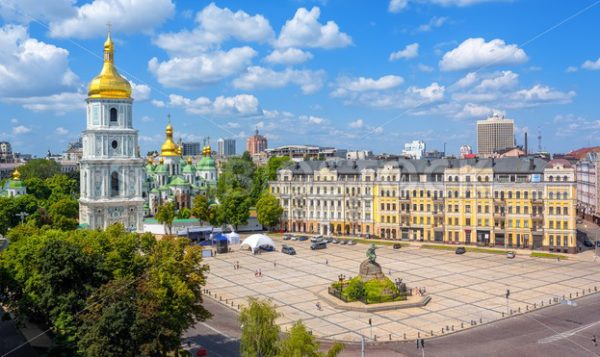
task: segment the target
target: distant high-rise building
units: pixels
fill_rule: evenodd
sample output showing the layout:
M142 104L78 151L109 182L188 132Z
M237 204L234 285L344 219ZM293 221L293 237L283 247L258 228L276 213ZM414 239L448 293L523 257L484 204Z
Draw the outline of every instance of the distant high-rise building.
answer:
M217 153L225 157L234 156L236 155L236 144L235 139L228 139L220 138L217 142Z
M265 136L259 135L258 129L256 129L255 133L256 134L248 138L247 143L247 151L248 151L250 155L255 155L260 153L266 150L268 146L267 140Z
M514 135L514 120L506 119L501 115L496 113L486 120L481 120L477 121L477 148L479 156L489 156L501 149L510 148L515 146Z
M182 151L183 156L197 156L201 155L202 151L201 150L201 146L199 142L191 142L185 143L185 141L182 145L183 149L183 153Z
M415 140L413 141L405 144L404 149L402 152L402 155L408 156L413 159L420 159L424 156L425 152L425 146L426 148L425 142L424 142L420 140Z
M464 158L465 158L472 154L472 147L469 145L462 145L459 150L459 155L461 159Z
M9 142L3 141L1 142L0 143L0 162L12 162L13 160L13 155L11 145Z

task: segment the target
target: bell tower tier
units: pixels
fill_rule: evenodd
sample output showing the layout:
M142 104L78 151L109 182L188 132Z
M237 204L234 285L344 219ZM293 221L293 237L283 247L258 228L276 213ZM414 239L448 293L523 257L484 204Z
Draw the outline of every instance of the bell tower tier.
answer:
M142 185L145 179L144 159L139 156L138 133L132 126L132 103L130 83L119 75L113 64L114 47L109 34L104 46L105 51L103 71L90 83L87 101L87 125L82 137L83 154L80 164L80 225L94 229L104 229L114 223L121 223L128 229L139 232L143 231L144 202Z

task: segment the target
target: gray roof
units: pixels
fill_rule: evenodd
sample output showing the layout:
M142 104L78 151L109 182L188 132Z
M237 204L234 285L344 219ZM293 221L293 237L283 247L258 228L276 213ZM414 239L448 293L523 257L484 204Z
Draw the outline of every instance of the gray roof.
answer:
M376 170L388 166L395 168L399 168L402 173L417 174L442 174L446 168L459 168L469 166L480 168L493 168L493 173L505 174L512 173L516 174L521 173L525 174L542 173L548 162L540 158L516 157L506 157L508 158L485 159L478 158L468 159L421 159L417 160L411 159L383 160L341 160L319 161L309 161L293 162L288 164L283 168L290 169L294 175L307 174L311 174L325 167L335 171L339 174L345 175L350 174L358 174L365 169L371 169Z

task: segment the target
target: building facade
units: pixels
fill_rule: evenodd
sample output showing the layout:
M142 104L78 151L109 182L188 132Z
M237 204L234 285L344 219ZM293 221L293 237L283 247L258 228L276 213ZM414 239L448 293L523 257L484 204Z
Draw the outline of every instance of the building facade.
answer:
M425 142L424 142L420 140L415 140L413 141L405 144L402 153L405 156L412 159L420 159L424 157L426 148Z
M492 155L500 149L511 148L515 146L514 131L514 120L506 119L501 115L495 114L485 120L477 120L477 148L479 156L484 157L488 157Z
M13 157L12 148L10 142L4 141L0 141L0 162L5 163L9 163L13 162Z
M577 210L580 216L593 221L597 223L600 222L599 201L600 197L598 193L600 188L598 184L598 176L600 168L598 164L599 157L599 153L591 151L584 158L578 161L576 165L577 194Z
M182 145L182 155L187 157L188 156L197 156L201 155L202 152L201 147L199 142L191 142L185 143L185 141Z
M323 147L311 145L288 145L266 150L267 158L274 157L281 157L285 156L289 157L293 160L298 161L312 159L318 159L341 158L345 158L347 151L338 149L331 147Z
M222 156L225 157L235 156L236 154L236 144L235 139L227 138L229 139L220 138L217 142L217 153Z
M114 223L121 223L130 230L142 231L144 214L142 192L144 161L139 155L138 132L133 127L131 84L119 75L114 65L114 45L109 34L104 46L104 63L101 73L91 81L88 89L87 106L87 125L82 137L83 150L80 165L80 199L79 220L81 226L93 229L104 229Z
M259 134L258 128L255 132L255 135L248 138L247 143L247 147L246 149L250 155L254 156L266 150L268 146L267 138Z
M329 162L298 162L279 170L277 180L270 183L270 190L280 201L283 207L282 226L289 231L378 237L395 240L413 240L514 248L527 248L574 253L576 246L576 196L574 168L564 160L551 161L523 158L506 158L502 159L467 159L411 160L403 159L388 161L365 160Z

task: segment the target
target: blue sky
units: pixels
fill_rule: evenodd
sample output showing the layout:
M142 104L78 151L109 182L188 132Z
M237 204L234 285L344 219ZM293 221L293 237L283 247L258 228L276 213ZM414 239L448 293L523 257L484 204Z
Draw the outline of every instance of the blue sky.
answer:
M286 144L310 144L393 153L400 152L404 143L416 139L425 140L429 149L442 149L445 142L449 153L457 153L461 144L475 145L475 121L498 111L517 122L517 141L522 144L524 131L530 132L530 147L537 148L538 130L543 136L543 149L561 153L587 145L597 145L600 132L600 33L597 26L600 16L600 1L478 0L332 0L214 1L130 0L4 0L0 2L0 140L10 140L15 151L43 155L48 149L58 153L84 129L87 84L100 70L107 22L112 23L118 70L134 84L134 126L139 129L142 152L159 148L163 140L167 114L171 114L176 138L196 142L209 135L215 147L217 137L235 137L240 151L256 126L268 137L270 147Z

